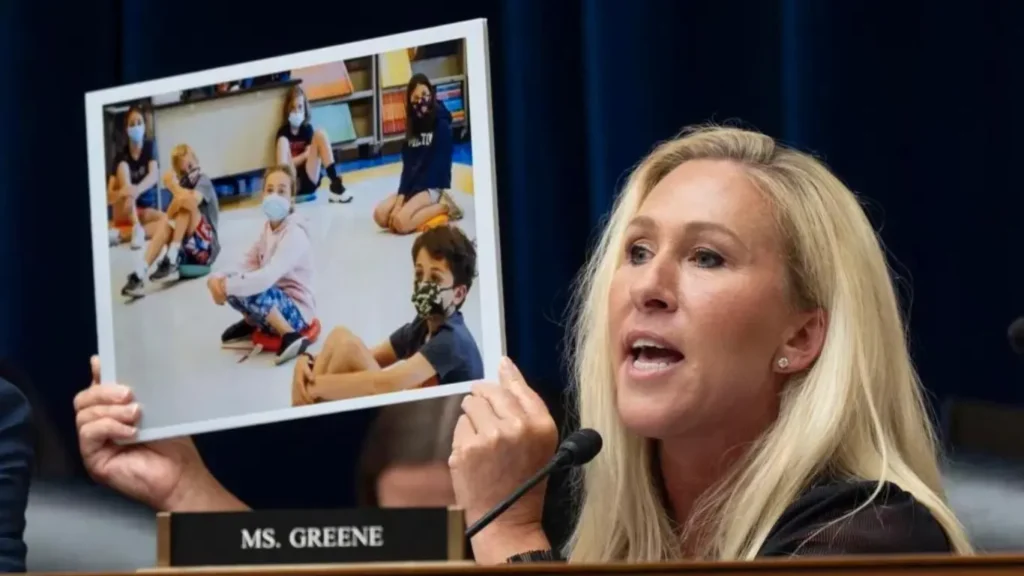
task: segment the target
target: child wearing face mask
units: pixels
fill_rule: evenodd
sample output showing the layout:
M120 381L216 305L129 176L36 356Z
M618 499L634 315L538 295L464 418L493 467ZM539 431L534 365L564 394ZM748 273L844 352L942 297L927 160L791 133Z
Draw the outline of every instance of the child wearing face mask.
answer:
M222 342L227 343L250 338L256 329L282 337L275 363L281 364L304 352L311 343L301 335L314 321L316 304L313 287L314 272L310 229L307 220L294 212L295 182L288 166L274 166L265 172L262 206L266 221L259 236L238 265L229 271L212 274L207 284L216 305L227 304L240 313L243 319L228 327L222 335Z
M426 223L437 216L447 214L451 220L460 220L463 214L448 192L451 186L454 143L452 131L452 116L443 103L436 100L434 87L424 74L415 74L409 82L406 91L406 139L402 152L402 171L398 192L386 198L374 209L374 220L379 226L399 234L409 234L417 231Z
M147 271L166 246L166 252L148 281L172 280L181 264L211 266L221 251L217 231L219 219L219 202L212 180L202 172L195 151L186 144L180 144L173 149L171 155L172 170L164 174L163 183L172 194L172 200L167 210L168 220L161 223L122 290L124 296L136 298L143 296L146 288Z
M476 253L474 243L456 226L440 226L420 234L413 243L412 254L414 281L411 300L417 315L413 320L394 331L389 338L370 349L352 332L344 328L335 328L328 337L318 358L307 355L297 362L293 379L293 405L301 405L322 401L339 400L424 387L479 380L484 377L482 358L475 340L465 323L461 310L476 274Z
M147 138L145 115L139 106L131 106L125 115L125 133L127 137L127 146L114 158L112 175L108 180L108 202L112 205L115 224L130 226L131 249L142 249L147 237L151 237L166 217L157 207L158 199L158 166L155 156L153 142ZM123 240L119 231L115 230L111 232L111 243L116 244Z
M298 185L296 194L299 201L312 196L319 186L321 178L321 168L325 169L330 181L330 202L345 203L351 202L351 197L344 197L345 190L329 138L324 130L314 128L311 123L308 100L300 86L296 85L289 91L284 104L284 122L276 135L278 164L290 166Z

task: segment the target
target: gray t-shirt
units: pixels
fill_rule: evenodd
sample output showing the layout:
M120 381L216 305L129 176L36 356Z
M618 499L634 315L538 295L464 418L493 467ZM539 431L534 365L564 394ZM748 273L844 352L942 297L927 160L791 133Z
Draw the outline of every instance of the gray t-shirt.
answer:
M211 243L211 263L216 259L219 253L220 249L218 228L219 224L219 201L212 181L206 174L201 174L193 190L200 192L204 200L199 206L199 210L202 215L209 223L213 230L213 239Z
M466 326L461 312L454 312L435 333L428 338L428 326L425 320L418 318L396 330L390 337L390 342L398 358L404 361L418 352L423 355L437 372L439 384L450 384L482 379L484 375L482 359L477 345L472 335Z

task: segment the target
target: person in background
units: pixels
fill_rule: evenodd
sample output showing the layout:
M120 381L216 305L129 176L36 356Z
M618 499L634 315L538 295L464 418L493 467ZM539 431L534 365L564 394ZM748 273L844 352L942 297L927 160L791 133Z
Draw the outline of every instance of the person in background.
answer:
M308 355L296 362L292 386L292 405L301 405L481 379L484 371L479 349L460 312L476 275L476 251L473 242L456 226L441 226L423 232L414 241L411 253L415 283L412 302L416 310L416 318L398 329L386 340L369 349L361 339L346 328L338 327L331 331L318 358Z
M117 229L111 231L111 243L130 240L132 249L142 249L147 238L151 237L165 224L166 216L158 207L159 200L158 187L158 164L155 157L153 141L148 139L145 117L141 108L133 105L125 115L125 132L127 136L127 146L115 157L113 175L108 181L108 203L112 205L115 226L128 226L130 231L125 239Z
M461 411L462 394L448 397L407 402L386 406L381 408L366 438L357 469L357 504L361 506L386 508L447 507L455 505L455 498L447 462L450 455L454 428Z
M409 81L406 92L406 137L402 152L402 172L398 191L382 200L375 208L373 217L378 226L397 234L410 234L419 230L425 223L440 215L448 215L451 220L459 220L464 215L450 195L452 175L453 151L452 116L443 103L437 101L434 88L425 74L416 74Z
M264 175L263 208L266 221L258 238L235 268L212 274L207 283L213 302L218 305L228 304L242 315L242 319L227 328L222 335L222 343L249 339L256 329L282 337L275 362L281 364L304 352L311 342L302 335L316 317L316 301L313 286L313 252L308 221L294 211L295 183L288 165L268 168Z
M173 149L171 156L172 169L164 174L163 183L172 193L172 201L167 211L168 220L161 221L145 251L122 289L122 295L134 298L144 297L147 279L155 282L170 280L177 274L178 266L182 264L212 266L220 252L220 245L217 232L219 219L219 202L212 180L202 172L195 152L186 144L180 144ZM153 273L147 277L148 270L166 247L166 252Z
M25 395L13 384L4 379L0 379L0 572L25 572L27 551L24 539L29 490L33 471L35 454L35 432L30 404Z
M339 166L335 162L334 153L327 133L322 129L312 127L308 99L300 86L294 85L289 92L284 102L284 122L276 135L277 164L292 166L292 174L298 184L296 196L299 202L316 192L321 179L321 170L325 169L330 182L329 187L331 202L347 203L351 201L351 197L346 198Z

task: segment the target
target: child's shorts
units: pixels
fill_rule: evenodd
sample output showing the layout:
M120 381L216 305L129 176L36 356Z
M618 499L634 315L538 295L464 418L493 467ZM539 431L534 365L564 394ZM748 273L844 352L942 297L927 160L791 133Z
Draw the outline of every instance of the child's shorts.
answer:
M277 286L273 286L267 290L255 295L244 297L229 296L227 302L230 306L244 315L252 322L258 325L261 330L267 333L275 333L266 320L271 310L276 308L293 329L300 332L307 329L308 325L304 319L300 310L293 300Z
M214 239L214 231L208 220L202 216L193 234L182 243L179 259L179 264L192 265L209 265L212 254L212 247Z

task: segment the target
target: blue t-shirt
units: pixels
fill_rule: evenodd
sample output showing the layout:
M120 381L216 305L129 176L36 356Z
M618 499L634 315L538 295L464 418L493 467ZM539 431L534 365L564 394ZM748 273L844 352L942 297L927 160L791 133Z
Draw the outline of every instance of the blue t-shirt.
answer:
M447 384L478 380L484 377L483 362L475 340L465 324L461 312L455 312L446 321L428 340L428 325L425 320L418 318L396 330L390 337L391 345L399 360L406 360L418 352L424 356L437 373L439 384Z
M423 133L407 140L402 151L402 170L398 193L408 198L427 189L451 189L454 142L452 131L452 116L442 103L435 101L435 124L432 131Z

